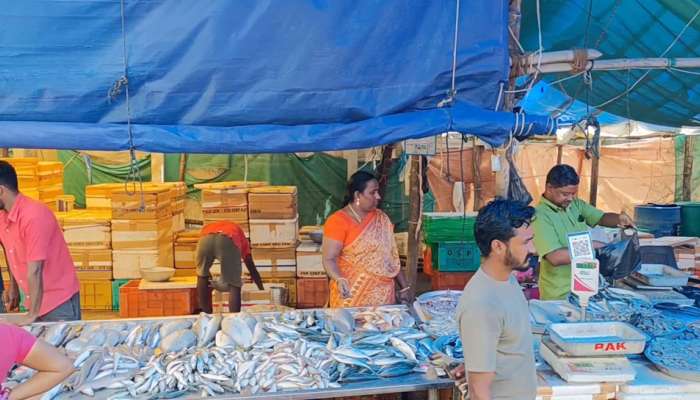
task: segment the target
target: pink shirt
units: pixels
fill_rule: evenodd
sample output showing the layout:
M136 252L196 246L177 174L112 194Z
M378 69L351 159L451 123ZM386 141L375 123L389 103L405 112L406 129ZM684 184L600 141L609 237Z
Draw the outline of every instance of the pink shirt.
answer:
M27 278L28 274L28 261L44 261L43 270L43 296L40 311L40 316L45 315L67 301L79 291L79 285L74 266L61 229L54 215L46 205L20 194L16 199L10 212L0 212L0 241L3 245L9 262L9 267L19 286L26 295L25 308L30 309L31 302Z
M4 323L0 323L0 343L3 343L0 347L0 383L5 381L11 368L16 364L23 362L35 344L37 339L24 329Z

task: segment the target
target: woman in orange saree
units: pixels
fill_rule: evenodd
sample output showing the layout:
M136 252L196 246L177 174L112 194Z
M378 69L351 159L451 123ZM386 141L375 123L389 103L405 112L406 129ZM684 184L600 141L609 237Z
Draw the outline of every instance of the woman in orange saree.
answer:
M324 226L323 253L323 264L330 278L330 307L343 307L374 306L397 303L395 281L400 286L399 294L402 301L407 301L410 289L401 270L398 251L393 234L393 225L387 215L377 208L380 199L378 182L374 175L361 171L353 175L349 183L345 207L329 217Z

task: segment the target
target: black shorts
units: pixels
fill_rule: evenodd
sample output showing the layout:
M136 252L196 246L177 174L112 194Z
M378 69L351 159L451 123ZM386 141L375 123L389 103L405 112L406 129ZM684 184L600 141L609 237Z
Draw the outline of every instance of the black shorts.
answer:
M240 250L229 237L223 234L213 233L205 236L200 239L197 246L196 257L197 273L198 277L211 278L210 270L212 265L215 260L219 261L221 265L221 282L237 287L242 287L242 281L241 277L242 271Z

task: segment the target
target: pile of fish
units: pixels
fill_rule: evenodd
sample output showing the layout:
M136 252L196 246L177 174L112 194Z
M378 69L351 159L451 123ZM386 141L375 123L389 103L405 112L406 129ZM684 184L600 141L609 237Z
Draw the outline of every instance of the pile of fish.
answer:
M415 327L414 318L402 308L364 310L353 313L343 309L323 311L292 311L284 314L254 315L243 313L225 317L202 314L195 318L142 322L110 322L98 324L52 324L48 328L32 327L33 333L63 350L74 359L75 372L62 384L53 389L45 398L74 398L98 396L102 398L173 398L188 394L206 397L229 393L253 394L340 387L342 383L400 376L422 370L436 353L443 353L452 358L463 358L458 336L434 338ZM11 386L30 378L34 371L24 368L15 368L8 381Z
M421 329L435 337L458 335L458 328L456 320L456 312L461 292L448 290L431 292L421 295L414 303L414 308L422 320Z
M621 321L630 323L651 337L658 337L680 333L686 329L686 323L679 319L666 315L654 308L648 300L641 298L626 290L611 288L603 288L597 296L591 298L587 312L587 319L594 321ZM577 296L570 295L570 302L578 307Z
M649 343L645 351L645 356L661 370L674 376L678 376L684 379L700 380L700 340L696 339L679 341L680 340L665 337L655 339Z
M398 328L414 327L416 322L412 315L403 308L397 307L384 307L380 309L375 308L358 312L353 316L358 330L385 331Z

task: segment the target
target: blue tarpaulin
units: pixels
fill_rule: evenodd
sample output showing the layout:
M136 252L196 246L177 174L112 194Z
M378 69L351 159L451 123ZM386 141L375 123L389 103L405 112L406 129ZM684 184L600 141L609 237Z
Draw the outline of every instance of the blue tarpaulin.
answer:
M507 0L461 0L457 38L456 99L451 106L437 108L451 87L457 1L307 0L208 1L184 0L123 1L111 0L29 0L18 2L5 0L0 5L0 147L124 150L133 146L138 150L163 152L242 153L313 151L359 148L441 133L451 129L474 134L493 144L501 144L514 128L514 114L493 111L508 73ZM528 134L543 133L551 128L550 120L529 116ZM128 135L127 122L131 122L132 138Z

